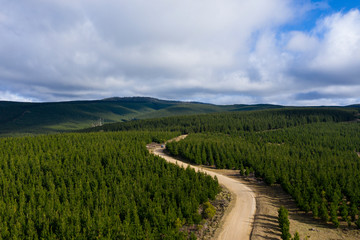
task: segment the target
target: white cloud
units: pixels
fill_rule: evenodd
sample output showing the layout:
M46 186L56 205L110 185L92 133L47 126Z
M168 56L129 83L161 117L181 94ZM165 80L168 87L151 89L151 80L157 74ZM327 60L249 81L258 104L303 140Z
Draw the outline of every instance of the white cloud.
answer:
M309 105L315 105L327 103L352 104L356 101L360 101L357 91L360 87L360 10L353 10L346 13L336 13L319 20L315 28L307 32L295 31L291 31L288 33L282 33L280 38L273 32L268 33L264 32L257 42L256 48L250 56L250 64L256 73L260 83L269 84L264 88L268 91L261 94L263 100L274 103L282 103L277 99L288 99L284 104ZM301 99L301 97L307 98L310 97L316 99Z
M237 72L239 67L247 61L247 55L252 44L250 40L253 33L283 23L292 17L290 2L285 0L266 1L262 0L246 1L228 0L174 1L170 2L162 0L147 1L143 0L129 1L99 1L93 0L74 3L59 1L52 2L34 1L27 12L23 6L16 3L7 3L11 20L6 26L0 29L0 34L6 38L0 45L0 62L7 62L6 72L14 74L21 72L28 76L19 80L22 84L39 89L48 89L40 99L46 100L49 96L49 92L58 92L62 94L66 91L79 93L78 88L90 88L96 86L113 96L122 93L125 85L130 93L142 93L147 89L155 90L152 82L161 81L169 88L174 84L181 88L195 86L206 90L209 82L217 82L219 78L233 71ZM215 85L218 91L228 88L232 83L227 76L223 82ZM9 49L16 49L21 53L8 62ZM8 74L0 77L8 85L15 80ZM110 86L108 79L116 79ZM100 89L93 89L94 93Z
M0 91L0 101L8 101L25 102L32 102L35 100L30 98L25 98L17 94L13 93L9 91Z
M357 85L360 68L360 23L358 10L331 15L319 21L316 28L310 31L296 31L282 32L282 26L303 18L310 10L329 7L323 2L317 5L310 1L280 0L198 0L169 1L163 0L110 0L50 1L36 0L23 3L0 0L0 37L0 92L12 91L27 99L52 100L93 99L112 96L146 95L164 98L226 102L245 101L241 103L267 102L287 104L297 93L318 92L327 86L344 85Z
M312 68L331 72L336 71L342 71L346 69L351 71L351 68L359 68L360 64L360 14L359 10L353 10L345 14L338 13L326 18L318 24L318 31L323 33L318 54L311 64Z
M319 39L306 33L298 31L294 31L289 34L289 39L286 48L288 51L304 53L310 54L317 51L317 50L320 46Z

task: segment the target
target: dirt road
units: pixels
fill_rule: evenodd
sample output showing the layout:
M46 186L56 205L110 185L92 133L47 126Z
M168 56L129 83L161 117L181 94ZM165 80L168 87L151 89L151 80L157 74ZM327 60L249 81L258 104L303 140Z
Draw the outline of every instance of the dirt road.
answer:
M205 172L209 175L217 177L220 184L223 185L230 190L233 194L233 201L229 210L225 214L223 220L222 227L217 231L216 235L216 239L223 240L230 240L234 239L241 240L250 239L252 229L252 225L254 218L256 207L255 195L253 191L249 188L243 184L236 180L215 172L196 166L189 165L193 168L197 171ZM170 162L186 168L189 164L183 162L175 159L172 157L164 153L164 149L160 147L156 147L152 152Z

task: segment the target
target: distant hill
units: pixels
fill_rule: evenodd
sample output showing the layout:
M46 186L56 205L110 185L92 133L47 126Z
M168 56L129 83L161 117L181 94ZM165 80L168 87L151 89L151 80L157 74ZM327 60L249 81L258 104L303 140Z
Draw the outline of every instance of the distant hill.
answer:
M356 104L347 106L345 107L350 108L360 109L360 104Z
M172 116L181 115L189 115L207 113L235 111L244 111L275 108L280 108L283 106L262 104L256 105L216 105L203 103L174 101L163 100L147 97L114 97L101 100L89 101L56 102L44 103L29 103L0 101L0 135L5 136L13 136L19 134L28 134L62 132L71 131L94 126L105 123L123 122L135 119L145 119Z

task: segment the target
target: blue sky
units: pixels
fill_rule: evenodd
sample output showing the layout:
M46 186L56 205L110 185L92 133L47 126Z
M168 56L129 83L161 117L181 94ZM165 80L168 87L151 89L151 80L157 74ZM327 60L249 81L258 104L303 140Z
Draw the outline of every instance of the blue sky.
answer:
M360 0L329 0L327 1L312 1L314 8L313 10L307 12L301 20L296 24L289 26L289 28L284 30L295 29L300 30L309 31L315 26L317 21L322 18L339 12L346 12L352 9L360 9ZM300 0L299 2L305 3L309 1Z
M344 1L338 0L329 0L328 3L331 8L331 11L334 12L343 10L347 11L354 8L359 8L360 6L360 1L356 0L342 0Z
M176 0L172 1L162 0L78 0L38 0L20 1L0 0L0 100L42 102L87 99L100 99L115 96L148 96L167 99L208 102L218 104L244 104L267 103L290 105L344 105L360 103L360 0L346 1L333 0L323 1L299 0Z

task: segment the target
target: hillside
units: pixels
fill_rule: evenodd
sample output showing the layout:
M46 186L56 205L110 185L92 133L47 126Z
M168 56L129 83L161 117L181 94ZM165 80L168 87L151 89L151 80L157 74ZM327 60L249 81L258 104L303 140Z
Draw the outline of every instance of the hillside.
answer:
M101 100L89 101L56 102L48 103L28 103L0 101L0 135L8 135L32 133L49 133L63 131L71 131L90 127L99 124L100 118L103 123L125 122L134 119L143 119L181 115L189 115L203 113L250 110L272 108L278 108L282 106L268 105L216 105L192 102L168 101L145 97L129 97L127 98L110 98Z
M228 112L247 111L284 108L283 106L266 104L248 105L243 104L227 105L218 105L195 102L170 101L147 97L126 97L122 98L116 97L101 100L85 101L56 102L42 103L29 103L0 101L0 136L8 136L44 133L65 132L88 128L99 125L100 121L104 124L110 123L125 122L136 119L149 119L165 117L200 114L211 113ZM359 109L359 105L353 105L342 108L351 108Z

